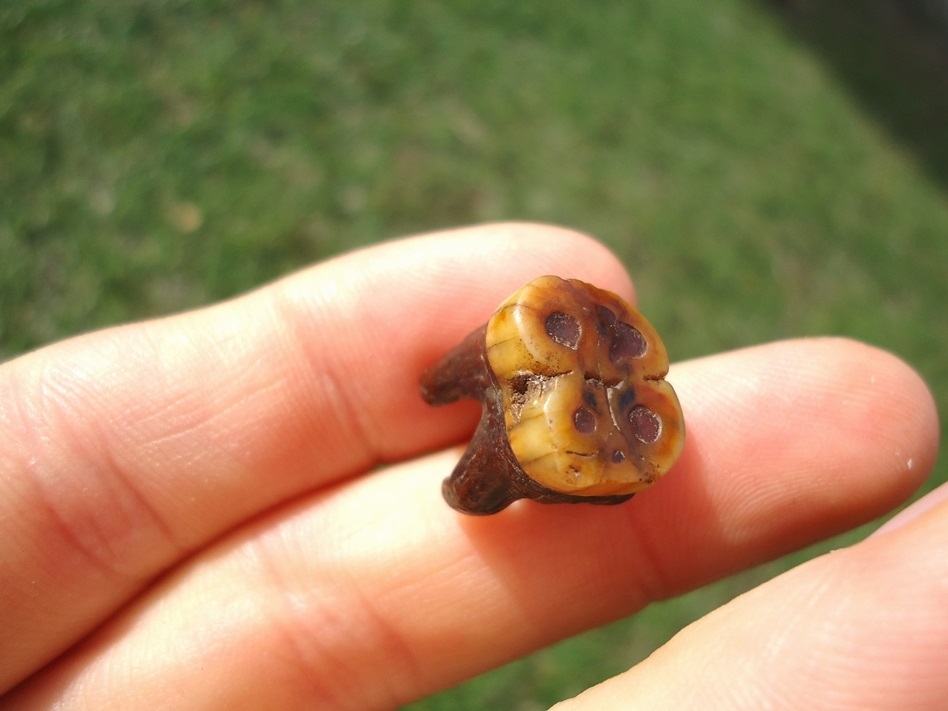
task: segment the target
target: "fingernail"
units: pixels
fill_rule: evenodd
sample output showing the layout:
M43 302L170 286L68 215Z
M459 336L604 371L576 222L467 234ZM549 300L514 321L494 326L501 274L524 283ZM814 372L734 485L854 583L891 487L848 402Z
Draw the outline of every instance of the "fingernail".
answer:
M870 538L877 535L893 531L913 521L926 512L940 504L948 499L948 484L943 484L906 508L881 526L869 536Z

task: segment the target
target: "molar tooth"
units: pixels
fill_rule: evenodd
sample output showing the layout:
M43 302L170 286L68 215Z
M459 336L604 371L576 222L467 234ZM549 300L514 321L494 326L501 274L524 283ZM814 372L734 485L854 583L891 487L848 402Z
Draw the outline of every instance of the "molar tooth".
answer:
M466 396L483 400L482 420L465 454L442 489L449 504L465 513L484 514L497 512L521 497L548 503L618 503L656 482L675 462L684 444L684 422L676 394L667 380L668 360L664 345L652 325L617 295L577 280L548 276L533 280L502 303L488 322L422 376L422 393L427 402L438 406Z

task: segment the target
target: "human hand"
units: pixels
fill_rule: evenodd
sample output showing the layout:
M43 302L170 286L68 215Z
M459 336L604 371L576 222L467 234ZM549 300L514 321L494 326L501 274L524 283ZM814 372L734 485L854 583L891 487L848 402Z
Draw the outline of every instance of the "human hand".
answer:
M392 708L576 633L878 517L908 497L932 467L939 434L932 396L902 361L868 346L836 338L788 341L677 364L668 375L682 402L688 430L685 454L661 484L618 507L517 505L491 518L466 518L444 505L439 488L461 451L441 449L468 437L478 419L476 403L429 409L418 394L418 374L485 320L497 303L534 276L551 273L583 279L632 299L629 277L611 254L587 238L547 226L498 225L386 244L324 263L235 300L186 314L80 336L0 366L0 690L3 708ZM564 704L562 708L937 708L948 690L948 502L943 499L909 523L784 574L692 625L635 669Z

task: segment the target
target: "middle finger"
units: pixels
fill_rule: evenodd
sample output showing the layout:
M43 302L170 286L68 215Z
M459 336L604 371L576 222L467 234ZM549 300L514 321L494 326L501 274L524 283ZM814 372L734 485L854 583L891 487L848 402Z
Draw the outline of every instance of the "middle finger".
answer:
M685 454L665 482L620 507L548 507L527 502L492 518L466 518L441 503L437 483L450 469L458 452L449 452L352 481L256 523L194 562L74 653L20 690L27 695L79 689L76 707L100 706L134 691L136 698L159 697L170 679L193 706L213 700L273 708L293 697L331 708L387 708L434 691L555 640L633 612L655 599L669 596L873 518L901 501L918 485L932 463L937 427L931 399L920 380L902 363L880 351L846 341L818 340L775 344L680 365L668 376L679 392L689 428ZM146 645L152 658L165 660L159 671L141 672L141 651Z

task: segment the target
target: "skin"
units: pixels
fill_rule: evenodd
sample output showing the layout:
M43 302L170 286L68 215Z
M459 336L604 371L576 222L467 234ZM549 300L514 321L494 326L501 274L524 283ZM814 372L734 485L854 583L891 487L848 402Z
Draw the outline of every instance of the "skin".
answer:
M538 648L878 517L907 499L931 469L940 433L931 395L915 372L891 354L841 338L786 341L676 364L668 375L681 399L689 434L681 460L658 486L617 507L551 506L521 501L494 517L468 518L446 507L439 491L478 419L476 402L431 409L418 396L418 375L489 316L498 303L532 277L548 273L576 277L635 300L628 275L606 248L582 235L541 225L493 225L389 243L315 266L243 297L198 311L71 338L0 366L0 688L2 709L149 708L387 709L427 695ZM693 624L639 666L561 705L565 708L942 709L948 685L948 501L943 486L872 538L789 571Z

